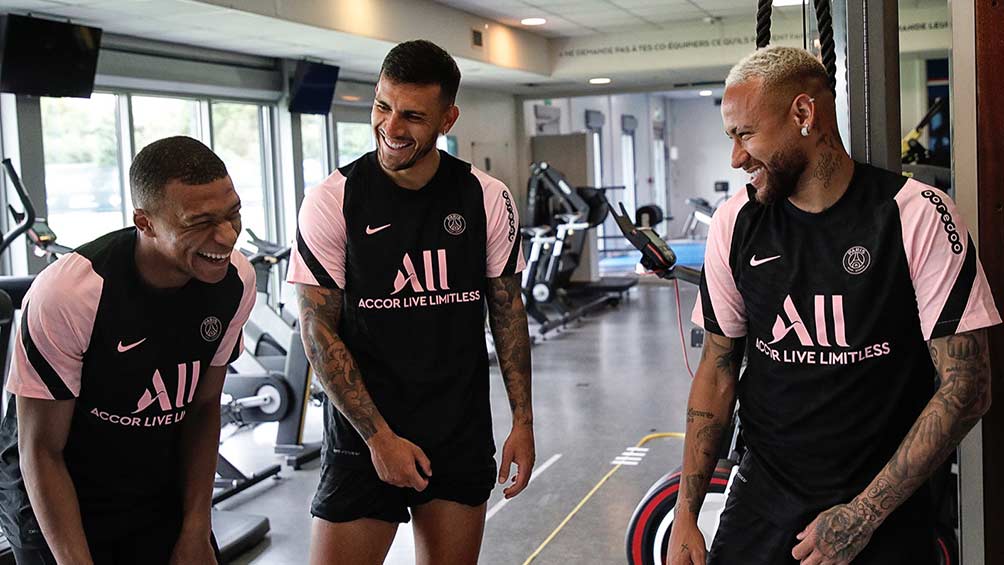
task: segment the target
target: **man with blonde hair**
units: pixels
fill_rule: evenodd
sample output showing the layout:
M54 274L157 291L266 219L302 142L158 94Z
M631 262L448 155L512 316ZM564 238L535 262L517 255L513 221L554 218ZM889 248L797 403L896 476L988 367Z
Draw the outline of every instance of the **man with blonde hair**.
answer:
M750 185L717 210L710 229L700 292L692 320L708 332L703 355L689 395L682 481L666 560L672 564L776 565L780 563L916 565L935 564L933 508L925 482L990 406L989 353L985 328L1001 322L964 221L947 195L937 189L851 159L843 147L837 126L834 98L824 67L805 50L772 46L749 55L729 72L722 104L724 130L733 143L732 166L751 173ZM696 521L736 397L748 451L737 473L708 556ZM744 353L748 366L738 378Z

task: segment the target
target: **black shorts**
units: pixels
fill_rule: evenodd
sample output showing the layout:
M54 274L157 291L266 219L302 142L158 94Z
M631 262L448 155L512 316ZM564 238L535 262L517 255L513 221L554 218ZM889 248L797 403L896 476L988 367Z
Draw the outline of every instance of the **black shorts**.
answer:
M796 537L815 517L810 517L806 523L798 528L775 525L751 504L744 502L740 489L734 489L727 500L707 561L708 565L798 565L790 553L799 542ZM932 513L926 516L921 512L906 512L896 511L876 530L869 543L853 562L854 565L937 565L937 559L934 521Z
M492 467L479 470L449 473L434 472L426 489L422 493L410 488L396 487L381 481L373 468L356 468L331 464L322 465L320 483L311 505L311 515L332 522L348 522L363 518L370 518L396 523L408 523L411 517L409 509L435 499L452 501L474 507L484 504L488 499L497 479L496 469Z
M158 528L144 530L121 539L111 540L87 540L93 562L97 565L167 565L169 561L180 532L180 524L169 522ZM56 561L49 548L44 545L33 549L21 548L11 545L17 565L56 565ZM218 564L223 565L223 561L214 535L210 534L210 539Z

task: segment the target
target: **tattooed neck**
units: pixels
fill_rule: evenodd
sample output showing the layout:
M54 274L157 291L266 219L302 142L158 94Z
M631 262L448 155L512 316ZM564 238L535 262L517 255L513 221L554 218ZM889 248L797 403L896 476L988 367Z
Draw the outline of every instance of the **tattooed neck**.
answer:
M825 189L830 190L834 174L839 168L839 161L835 153L829 151L820 155L813 173L813 179L819 181Z

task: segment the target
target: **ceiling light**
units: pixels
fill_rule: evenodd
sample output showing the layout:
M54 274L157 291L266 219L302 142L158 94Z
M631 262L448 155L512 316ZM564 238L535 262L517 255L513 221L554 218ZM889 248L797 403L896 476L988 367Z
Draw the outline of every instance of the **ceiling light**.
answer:
M713 92L712 90L701 90L700 92L699 90L699 95L703 97L707 97L712 96Z
M773 0L773 7L803 6L805 2L804 0Z
M603 77L593 78L589 79L589 84L598 85L604 85L609 84L613 81L609 78Z
M537 26L544 25L547 21L543 18L533 17L535 18L526 18L521 20L521 24L527 26Z
M341 95L340 98L345 101L353 102L357 102L361 100L361 96L351 95Z

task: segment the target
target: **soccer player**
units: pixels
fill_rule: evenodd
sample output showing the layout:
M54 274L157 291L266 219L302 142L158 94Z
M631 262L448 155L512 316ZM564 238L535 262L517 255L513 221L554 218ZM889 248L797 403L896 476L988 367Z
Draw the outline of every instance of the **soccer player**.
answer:
M410 41L394 47L383 62L371 117L378 148L336 171L307 195L300 210L297 240L287 279L297 284L304 343L310 361L330 400L327 410L321 480L310 510L314 517L310 563L363 565L383 562L399 524L414 519L417 562L421 565L476 564L485 521L485 506L495 482L506 483L513 462L519 469L505 494L509 499L527 486L534 463L528 326L521 296L519 272L524 268L516 204L506 185L436 148L437 137L448 132L460 114L454 103L460 79L458 67L447 53L428 41ZM496 476L484 324L485 304L514 418Z
M240 201L223 162L204 144L188 137L171 137L154 142L138 153L129 171L136 226L111 232L64 256L37 276L25 299L6 388L14 395L0 428L0 521L19 565L64 563L110 565L215 564L219 558L212 535L210 511L220 428L220 397L228 364L241 352L241 331L255 301L255 275L249 263L234 247L241 229Z
M926 481L991 405L987 327L1001 322L965 223L947 194L917 181L852 160L840 142L833 96L824 67L805 50L772 46L749 55L729 72L722 104L723 128L733 143L732 166L750 172L751 184L718 209L711 224L699 298L692 320L708 331L703 356L689 396L682 482L666 561L674 565L705 562L705 540L695 524L736 398L747 451L733 483L707 562L718 565L836 564L935 565L934 510ZM738 378L744 352L748 366Z

